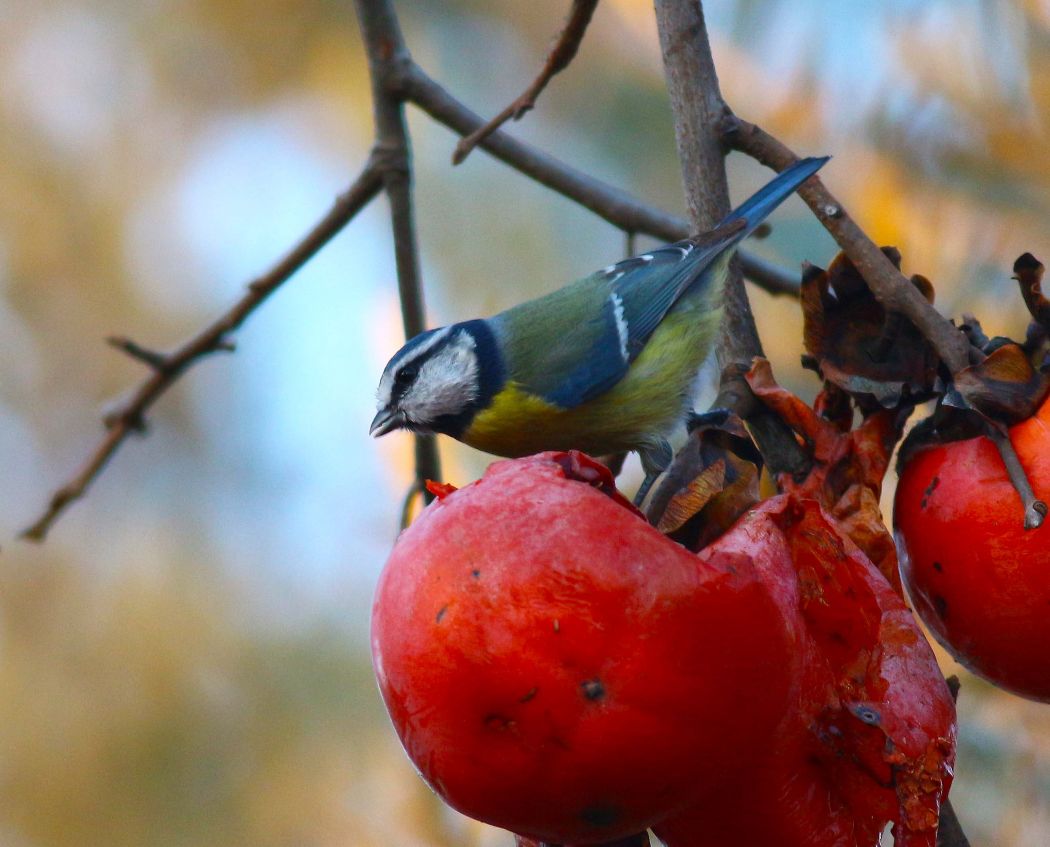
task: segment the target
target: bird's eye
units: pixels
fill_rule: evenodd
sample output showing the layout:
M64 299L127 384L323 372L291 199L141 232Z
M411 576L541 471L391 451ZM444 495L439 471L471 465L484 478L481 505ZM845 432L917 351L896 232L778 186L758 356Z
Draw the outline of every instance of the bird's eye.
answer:
M406 385L413 381L417 375L418 371L415 366L406 366L398 372L395 378L395 382L400 385Z

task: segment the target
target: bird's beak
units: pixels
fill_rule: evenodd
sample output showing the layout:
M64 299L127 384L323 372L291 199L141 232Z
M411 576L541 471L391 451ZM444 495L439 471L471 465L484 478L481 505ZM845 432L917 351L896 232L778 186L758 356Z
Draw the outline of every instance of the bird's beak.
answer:
M400 411L389 408L382 408L377 413L372 422L369 430L369 434L375 437L379 437L395 429L403 427L405 423L404 415Z

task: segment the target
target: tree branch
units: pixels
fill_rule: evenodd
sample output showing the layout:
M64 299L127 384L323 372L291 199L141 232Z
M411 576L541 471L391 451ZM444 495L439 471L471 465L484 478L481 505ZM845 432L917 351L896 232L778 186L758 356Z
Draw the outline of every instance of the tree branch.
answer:
M677 146L690 215L696 232L710 230L731 211L721 127L728 110L722 97L710 47L701 3L697 0L656 0L655 7L661 47L674 119ZM753 357L764 355L739 272L734 269L727 284L719 363L723 368L731 362L749 363Z
M461 164L478 143L510 119L519 120L534 107L537 98L556 74L568 67L578 50L599 0L573 0L572 8L563 28L549 54L541 71L525 91L501 112L482 126L460 140L452 156L453 165Z
M249 284L245 293L225 314L169 353L152 352L125 338L112 339L110 343L149 366L153 372L137 386L127 398L118 403L105 417L107 432L85 463L71 480L54 492L46 509L38 520L21 533L23 538L42 542L56 520L71 503L83 496L91 484L129 435L142 430L146 412L187 370L207 355L230 347L229 337L265 299L293 275L377 195L383 186L381 169L373 155L352 186L336 200L329 212L272 268Z
M730 211L730 205L724 158L723 125L729 110L721 96L700 0L656 0L656 15L685 189L695 230L708 231ZM725 309L718 352L723 377L717 403L734 409L748 421L759 447L771 468L804 474L810 461L787 426L761 403L747 402L751 392L739 375L747 371L754 357L764 355L747 294L734 262L725 292Z
M953 375L969 365L969 344L964 335L936 310L859 227L833 195L826 189L818 176L810 179L798 192L854 264L878 301L889 311L903 313L931 343ZM731 146L779 172L797 160L797 156L784 144L757 126L727 112L723 127L724 137Z
M687 237L695 231L688 221L640 201L623 190L588 175L548 154L514 138L502 131L497 131L480 141L479 146L515 170L575 202L625 232L646 234L665 241L676 241ZM462 135L467 135L484 125L484 120L453 96L412 61L400 63L388 81L392 89L438 122ZM738 251L742 272L753 282L771 293L798 296L800 282L799 276L744 251Z
M356 0L359 21L368 57L372 88L377 148L384 157L384 186L389 199L403 323L406 340L422 332L426 326L412 196L411 150L402 101L387 81L405 63L411 61L393 8L389 0ZM428 503L434 498L425 487L426 479L441 480L440 462L434 437L416 434L415 439L415 483Z

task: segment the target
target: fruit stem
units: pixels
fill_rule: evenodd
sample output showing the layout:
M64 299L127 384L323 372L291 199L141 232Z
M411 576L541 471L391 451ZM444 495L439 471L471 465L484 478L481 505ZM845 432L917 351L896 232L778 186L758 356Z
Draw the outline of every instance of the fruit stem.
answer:
M1011 483L1021 498L1024 509L1024 530L1039 528L1048 514L1048 508L1045 502L1037 498L1007 434L994 425L989 425L987 429L988 436L996 446L1002 459Z

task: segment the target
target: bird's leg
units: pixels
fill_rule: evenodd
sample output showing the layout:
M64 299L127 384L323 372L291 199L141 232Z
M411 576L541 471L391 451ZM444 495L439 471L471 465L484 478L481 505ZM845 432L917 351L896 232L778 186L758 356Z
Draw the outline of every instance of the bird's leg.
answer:
M670 465L673 458L673 451L669 443L664 439L660 439L654 444L639 451L639 456L645 473L645 477L634 498L634 506L640 507L653 484L659 475Z

